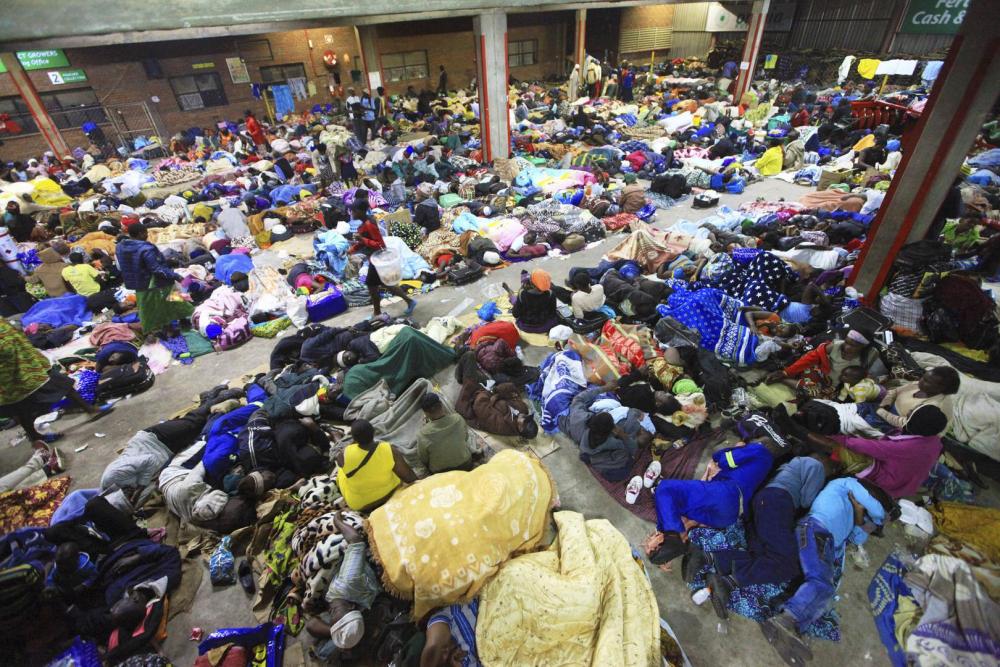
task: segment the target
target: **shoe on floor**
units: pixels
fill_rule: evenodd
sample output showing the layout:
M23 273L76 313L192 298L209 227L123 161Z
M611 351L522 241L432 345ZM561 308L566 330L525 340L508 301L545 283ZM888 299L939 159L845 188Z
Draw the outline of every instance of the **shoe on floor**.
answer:
M643 478L635 475L629 482L626 488L625 500L628 505L634 505L643 487Z
M678 533L674 532L664 533L662 541L658 544L654 550L648 553L648 558L651 563L655 565L663 565L688 552L688 544L683 541Z
M57 448L53 447L49 447L49 454L45 466L48 471L48 475L53 476L59 474L65 471L61 455Z
M728 603L734 587L729 578L713 572L708 574L707 579L708 586L710 590L712 603L717 616L723 620L728 620Z
M653 460L646 469L642 479L642 483L645 488L652 488L656 480L660 477L661 469L661 463L657 460Z
M241 586L249 596L255 593L255 586L252 568L248 560L245 559L240 562L238 569L238 580Z
M796 629L794 620L789 614L782 612L781 614L765 620L760 626L762 632L767 640L775 649L786 664L792 667L800 667L813 658L812 652L799 635Z

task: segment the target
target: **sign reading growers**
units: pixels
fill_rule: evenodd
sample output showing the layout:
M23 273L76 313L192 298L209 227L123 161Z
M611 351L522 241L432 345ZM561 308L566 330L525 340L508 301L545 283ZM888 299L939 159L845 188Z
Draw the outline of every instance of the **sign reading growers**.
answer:
M54 71L46 72L52 84L56 85L70 83L77 83L86 82L87 78L85 72L81 69L69 69L71 70Z
M907 12L899 32L911 34L956 34L965 17L970 0L910 0Z
M30 70L49 69L66 67L70 64L63 50L57 49L52 50L18 51L14 54L24 70L28 71Z

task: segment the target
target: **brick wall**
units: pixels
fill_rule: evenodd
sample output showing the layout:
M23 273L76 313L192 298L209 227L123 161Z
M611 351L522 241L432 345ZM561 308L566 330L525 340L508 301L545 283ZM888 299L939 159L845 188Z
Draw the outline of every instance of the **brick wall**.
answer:
M39 93L86 88L93 89L102 104L112 106L146 101L168 136L185 129L241 118L245 109L252 109L263 119L266 115L263 103L252 96L249 84L233 84L225 58L242 57L253 81L261 81L260 67L300 63L304 65L307 80L316 87L316 94L295 104L298 111L332 100L328 86L333 83L333 71L339 72L343 86L351 86L351 70L361 65L352 27L330 27L245 37L179 41L66 50L72 68L84 69L88 83L53 85L44 70L28 72ZM449 87L467 86L476 70L471 19L379 25L377 45L380 54L423 49L428 51L429 79L386 83L388 93L404 92L407 86L435 88L439 64L444 64L449 74ZM511 68L511 75L519 79L536 79L557 70L562 45L556 43L556 29L542 17L512 19L508 40L537 40L537 65ZM188 111L181 111L170 83L170 77L216 72L221 80L227 105ZM15 137L3 136L0 157L7 160L24 159L48 150L40 134ZM8 72L0 75L0 98L18 95ZM148 79L141 61L156 58L164 78ZM71 146L86 145L81 131L63 130L64 137ZM327 49L335 53L339 64L332 70L324 66L323 55ZM210 62L212 67L194 68Z

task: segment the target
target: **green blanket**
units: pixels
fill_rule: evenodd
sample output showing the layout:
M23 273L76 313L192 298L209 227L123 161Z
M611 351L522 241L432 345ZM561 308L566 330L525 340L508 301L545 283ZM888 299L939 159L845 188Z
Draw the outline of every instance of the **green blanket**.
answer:
M373 362L352 367L345 376L343 393L351 399L375 385L381 379L385 379L391 392L398 396L408 388L413 381L419 378L429 378L455 361L456 356L454 351L436 342L424 334L408 326L402 330L390 344L382 356Z

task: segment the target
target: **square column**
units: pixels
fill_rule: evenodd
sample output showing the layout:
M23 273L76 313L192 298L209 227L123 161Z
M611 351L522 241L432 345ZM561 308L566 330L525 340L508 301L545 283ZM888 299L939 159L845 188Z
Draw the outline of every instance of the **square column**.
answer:
M582 73L584 67L584 63L586 55L585 42L586 44L586 31L587 9L577 9L575 12L575 29L574 54L574 64L579 65Z
M473 28L477 58L477 76L479 83L480 124L483 155L484 162L491 162L497 158L507 158L510 154L510 127L508 97L508 54L506 14L500 10L479 14L473 18Z
M752 7L752 12L747 31L747 37L739 65L739 71L734 90L734 103L738 104L743 94L749 90L752 81L761 44L767 15L769 8L770 0L755 0Z
M377 47L377 28L373 25L363 25L354 27L355 36L361 58L360 68L365 78L361 87L369 90L373 97L376 93L376 88L384 85L381 75L380 62Z

